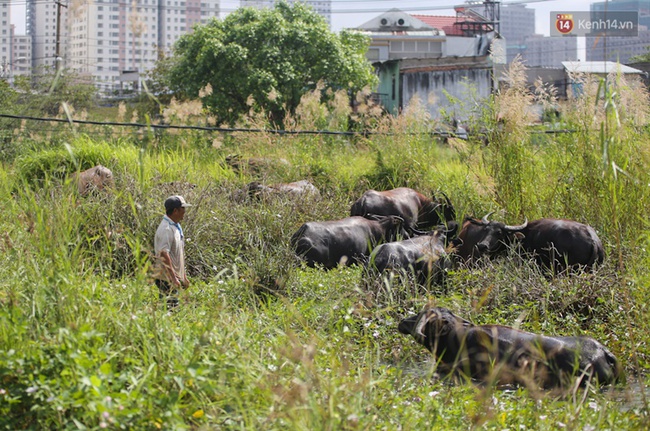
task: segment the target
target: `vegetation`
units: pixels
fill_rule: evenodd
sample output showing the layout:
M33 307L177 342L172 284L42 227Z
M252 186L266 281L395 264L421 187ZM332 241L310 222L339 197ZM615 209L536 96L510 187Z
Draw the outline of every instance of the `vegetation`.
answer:
M343 31L340 35L331 32L325 19L310 8L298 2L292 5L281 2L271 9L240 8L222 20L214 19L207 25L195 27L193 33L185 35L176 44L174 54L161 68L168 70L168 86L176 94L194 99L200 98L206 108L215 115L218 123L233 124L249 111L264 114L274 125L281 125L287 114L293 115L304 93L315 88L322 81L326 88L334 90L344 89L354 93L375 83L375 76L364 55L370 41L360 34Z
M646 91L615 76L607 88L585 78L583 95L562 106L563 129L577 130L571 134L535 134L521 115L534 100L521 86L516 68L511 70L509 88L496 96L480 122L488 126L490 143L452 140L449 146L437 143L428 132L435 126L416 104L395 119L362 105L353 120L375 134L364 136L286 135L192 131L158 133L91 126L50 125L39 134L14 124L8 144L12 150L0 163L0 356L0 429L479 429L594 430L647 429L650 424L647 398L650 330L650 230L646 209L650 207L648 130L644 126L649 105ZM597 229L606 247L607 259L594 273L549 278L515 253L477 267L457 267L443 286L418 286L407 280L362 280L362 268L310 269L296 261L287 240L303 222L347 217L351 202L367 189L409 186L428 194L443 190L455 204L459 217L497 211L492 217L512 224L541 217L563 217L589 223ZM615 387L546 392L531 388L502 388L454 383L437 376L430 355L410 338L396 332L399 319L431 302L477 323L500 323L550 335L590 335L608 346L624 366L628 380ZM149 277L153 237L166 197L176 192L194 204L183 223L191 288L182 293L180 311L168 313ZM304 97L290 120L296 130L348 121L346 92L326 103L317 89ZM310 179L324 194L319 201L280 199L253 201L237 199L238 191L252 179L267 183ZM115 173L116 189L80 198L68 175L97 163L107 165ZM166 109L167 122L189 124L204 120L196 104L177 104ZM118 115L125 118L138 116L123 104Z
M18 91L22 93L20 110L26 109L44 116L56 115L62 112L64 103L79 110L85 110L96 106L96 86L87 78L82 77L73 70L63 69L57 72L47 67L39 68L31 77L19 76L15 78L15 84Z

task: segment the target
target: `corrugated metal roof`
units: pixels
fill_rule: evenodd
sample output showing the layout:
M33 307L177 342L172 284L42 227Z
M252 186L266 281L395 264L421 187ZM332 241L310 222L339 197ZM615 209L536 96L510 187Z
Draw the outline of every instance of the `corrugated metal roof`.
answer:
M622 64L609 61L565 61L561 64L568 72L583 73L608 74L612 72L618 72L626 74L644 74L644 72L640 70Z

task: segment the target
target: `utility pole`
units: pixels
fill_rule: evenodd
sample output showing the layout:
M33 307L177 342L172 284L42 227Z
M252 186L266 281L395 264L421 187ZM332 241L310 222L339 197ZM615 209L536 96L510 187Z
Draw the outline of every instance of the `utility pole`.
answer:
M60 71L61 65L62 60L60 56L60 39L61 17L61 7L67 7L67 5L63 5L60 0L56 0L57 10L57 20L56 31L55 54L55 68L58 73Z

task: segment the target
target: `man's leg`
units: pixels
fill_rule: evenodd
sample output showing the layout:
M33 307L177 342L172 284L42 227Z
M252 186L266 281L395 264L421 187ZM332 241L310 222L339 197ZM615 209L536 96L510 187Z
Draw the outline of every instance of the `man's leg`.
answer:
M161 300L166 298L167 302L167 306L168 310L172 310L179 306L178 293L178 289L172 289L171 285L167 281L163 280L156 279L155 282L159 290L159 297Z

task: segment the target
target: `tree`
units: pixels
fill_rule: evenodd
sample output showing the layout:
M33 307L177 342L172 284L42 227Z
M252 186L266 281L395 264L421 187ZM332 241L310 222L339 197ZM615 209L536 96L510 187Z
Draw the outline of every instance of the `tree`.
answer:
M176 43L167 82L176 94L191 98L201 97L203 103L220 121L231 124L250 110L264 111L274 124L279 124L287 113L293 113L303 94L315 88L319 82L334 90L345 89L353 93L376 82L372 67L365 57L369 42L367 37L358 33L343 31L338 35L330 31L325 20L310 8L298 2L292 5L281 2L271 9L240 8L222 20L214 19L205 25L195 26L193 33L185 35ZM211 86L211 91L203 90Z
M650 62L650 46L646 47L647 52L634 56L631 57L628 61L629 64L646 62Z
M24 95L23 99L24 109L40 115L57 115L60 111L63 102L77 110L83 110L94 106L96 102L97 89L89 79L80 75L76 71L69 69L62 69L58 72L49 67L41 67L34 72L30 79L15 81L15 85Z

